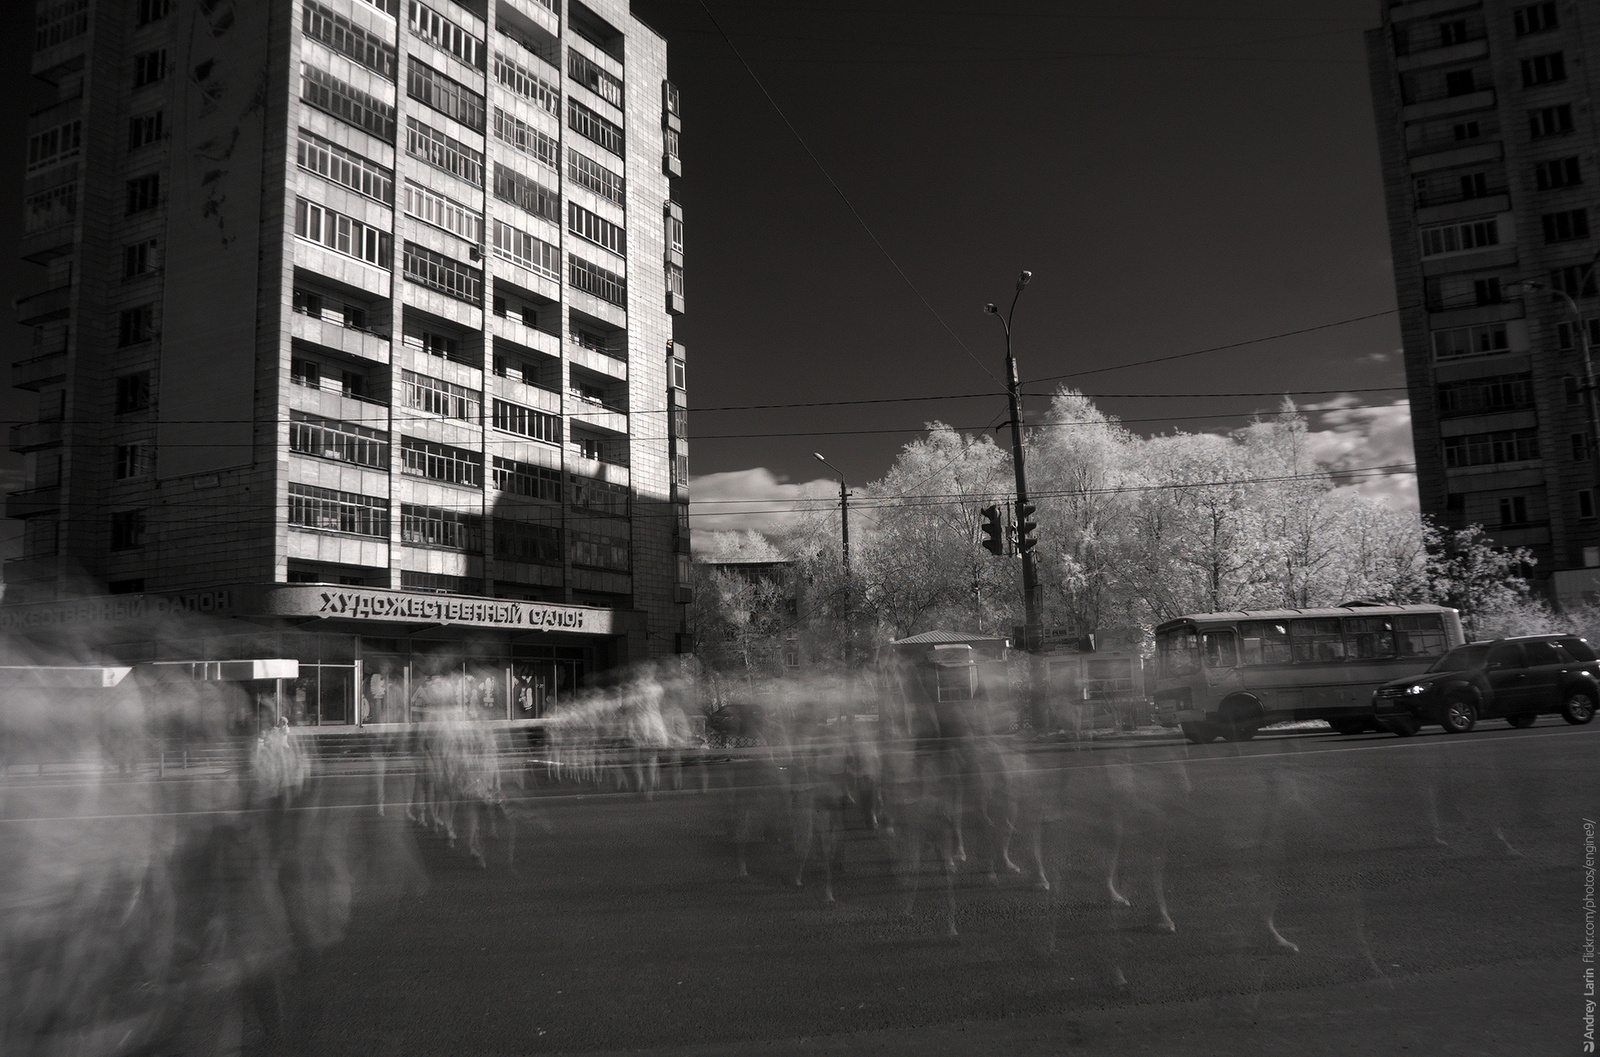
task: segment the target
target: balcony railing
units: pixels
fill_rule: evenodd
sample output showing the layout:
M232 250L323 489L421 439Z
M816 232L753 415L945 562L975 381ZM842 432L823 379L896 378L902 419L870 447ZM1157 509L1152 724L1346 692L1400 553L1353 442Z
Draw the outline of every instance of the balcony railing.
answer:
M626 361L627 357L626 347L616 348L608 344L597 341L579 332L572 335L570 340L580 348L599 353L614 359Z
M575 388L568 388L568 394L575 399L583 403L609 412L626 415L627 411L626 405L589 394Z
M67 316L70 307L71 285L65 285L40 292L16 300L17 322L24 326L30 326Z
M1485 200L1493 197L1508 194L1508 188L1503 182L1477 188L1467 189L1463 188L1432 190L1417 195L1417 208L1425 208L1472 200Z
M60 507L60 487L53 485L8 493L6 500L6 517L11 518L26 518L57 513Z
M60 445L63 437L63 421L54 421L23 423L11 427L9 448L14 452L24 453Z
M66 377L66 355L64 351L56 351L14 363L12 367L12 386L16 388L35 391L44 385L58 383Z

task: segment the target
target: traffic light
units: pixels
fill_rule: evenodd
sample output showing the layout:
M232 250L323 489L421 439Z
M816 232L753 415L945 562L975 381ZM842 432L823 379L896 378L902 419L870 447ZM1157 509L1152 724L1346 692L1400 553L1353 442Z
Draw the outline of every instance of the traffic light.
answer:
M997 556L1003 555L1005 547L1005 536L998 506L992 505L981 509L983 520L982 531L985 538L982 542L984 549Z
M1037 524L1030 519L1035 511L1035 506L1030 503L1017 505L1017 549L1019 553L1028 553L1038 542L1032 537L1032 533L1037 529Z

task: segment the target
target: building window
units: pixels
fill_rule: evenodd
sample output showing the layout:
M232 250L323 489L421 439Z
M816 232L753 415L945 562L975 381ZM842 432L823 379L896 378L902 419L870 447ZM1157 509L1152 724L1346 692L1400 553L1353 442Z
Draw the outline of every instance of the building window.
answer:
M620 307L626 307L626 288L624 276L617 274L568 253L569 283L576 288Z
M1526 498L1522 496L1507 496L1499 498L1500 526L1519 526L1527 524L1528 520L1526 502Z
M1502 303L1502 292L1500 279L1496 277L1474 280L1474 298L1477 305L1482 306Z
M126 215L132 215L157 208L160 203L160 174L152 173L126 181Z
M1552 0L1545 1L1516 8L1513 12L1513 22L1515 33L1519 37L1547 31L1557 28L1559 24L1556 3Z
M133 84L136 89L159 81L165 77L167 70L167 52L165 48L159 48L151 51L135 55L134 64Z
M686 390L686 364L684 360L674 357L671 362L671 383L673 388L680 390Z
M682 312L682 303L685 297L684 273L681 266L668 263L666 267L666 280L667 290L673 302L668 309L675 314Z
M302 101L347 123L378 136L388 142L393 142L396 129L396 108L314 67L305 64L302 68Z
M157 110L152 112L133 116L129 122L129 133L128 150L133 151L157 142L163 138L163 111Z
M1556 324L1557 344L1562 351L1576 350L1581 344L1580 337L1586 336L1591 351L1600 351L1600 318L1592 318L1585 319L1582 331L1574 322L1563 321Z
M1446 468L1459 468L1540 459L1537 429L1527 428L1444 438L1443 447Z
M473 422L481 417L482 393L445 381L403 369L401 394L405 406L450 418Z
M601 67L577 50L568 48L569 65L568 72L572 79L621 110L623 106L624 82Z
M1579 515L1581 520L1591 520L1596 517L1594 495L1593 489L1582 489L1577 492ZM1597 550L1591 547L1584 550L1586 567L1593 567L1600 564L1600 560L1590 560L1590 553Z
M493 227L493 246L495 255L549 278L559 282L561 276L560 263L560 252L557 247L530 234L516 229L501 221L495 220Z
M1531 374L1526 372L1439 384L1437 391L1440 416L1453 416L1496 413L1534 407L1534 395Z
M1563 53L1558 51L1521 60L1521 72L1523 88L1528 88L1562 81L1566 78Z
M156 266L156 239L149 239L123 247L123 279L130 279L151 272Z
M1465 493L1451 493L1446 495L1446 509L1447 513L1456 514L1465 514Z
M392 236L387 232L350 217L334 212L326 207L299 197L297 201L295 231L298 236L320 244L339 253L385 268L390 267L392 256Z
M386 539L389 533L389 503L387 499L290 482L288 489L288 523L293 526L325 531L333 531Z
M411 156L479 187L484 184L484 157L482 153L408 116L407 125L406 152Z
M1589 232L1586 209L1576 209L1541 215L1541 221L1545 243L1550 243L1588 238Z
M401 471L406 474L444 483L481 488L483 460L482 453L409 437L402 437L401 454Z
M482 215L469 207L407 179L404 198L404 212L430 225L438 227L479 246L484 242L484 221Z
M456 299L481 307L483 300L483 271L408 241L404 245L404 274L408 280Z
M1574 126L1571 105L1564 103L1529 111L1530 133L1533 138L1540 138L1572 132Z
M561 531L558 526L540 523L516 521L498 517L493 519L495 558L502 560L531 564L560 565L562 561Z
M56 186L30 196L24 201L24 217L23 230L26 235L48 230L72 222L76 218L77 184L73 182Z
M298 131L297 160L299 167L384 204L392 205L394 198L394 176L392 170L302 128Z
M568 177L579 185L618 205L625 205L625 187L624 178L597 162L569 148L568 155Z
M415 58L411 55L408 59L407 95L479 132L484 130L486 122L485 97Z
M1452 97L1469 94L1477 89L1473 70L1469 69L1448 72L1445 76L1445 95Z
M1507 328L1501 323L1496 323L1434 331L1433 336L1435 359L1442 361L1484 355L1490 355L1510 350Z
M121 311L119 317L119 348L151 340L154 336L153 319L153 304L148 304Z
M114 457L114 479L125 480L146 477L153 473L154 453L152 445L147 441L139 441L115 446Z
M1453 139L1458 142L1468 141L1479 138L1482 134L1481 123L1476 120L1455 123L1452 127Z
M627 466L627 453L625 439L589 434L575 433L572 438L575 453L585 458L619 466Z
M1576 156L1572 156L1539 163L1535 168L1536 186L1540 191L1580 185L1582 181L1580 159Z
M541 441L558 444L561 440L561 420L559 416L549 414L501 400L495 399L492 403L492 424L496 429Z
M493 72L496 80L506 88L559 119L560 113L560 90L548 81L498 51L494 55Z
M483 594L483 581L477 578L410 570L401 570L401 587L405 589L442 594Z
M34 134L28 138L26 172L33 173L78 156L81 148L82 120L76 119Z
M54 47L87 32L89 21L88 12L89 0L64 0L49 6L41 6L36 9L35 22L35 51Z
M163 18L170 13L172 0L138 0L136 7L136 27L141 27Z
M472 554L481 554L483 550L482 516L432 506L401 504L401 541L409 545L441 548Z
M1549 277L1552 288L1575 298L1596 296L1596 269L1589 265L1573 265L1551 270Z
M492 463L494 486L500 491L536 499L559 502L561 498L561 472L555 469L495 456Z
M596 479L575 475L570 478L569 504L574 507L597 513L623 518L630 517L630 492L627 487L615 485Z
M628 573L630 569L630 546L627 537L615 535L596 529L575 529L570 533L571 545L571 560L574 565Z
M1577 461L1587 461L1590 456L1590 449L1588 433L1572 433L1570 437L1572 452L1572 460Z
M396 79L397 63L396 48L314 0L304 0L302 27L305 36L327 46L332 50L392 81Z
M142 593L145 589L145 578L130 578L110 581L107 585L107 593L112 595L125 594L135 594Z
M1422 251L1424 257L1480 248L1495 245L1499 243L1497 219L1489 219L1429 227L1421 229Z
M493 116L493 132L495 137L517 151L534 159L552 169L559 169L559 145L555 139L497 107Z
M580 206L575 202L568 202L568 224L571 232L586 240L621 256L626 255L626 238L624 228Z
M115 551L134 549L144 546L146 529L145 511L140 510L112 512L110 528L110 550Z
M125 414L145 410L150 407L150 388L151 373L147 370L116 377L114 406L116 414Z
M412 33L447 52L471 67L481 70L485 67L486 50L484 41L467 32L464 28L416 0L409 0L409 25Z
M560 197L558 193L497 162L494 167L493 192L497 198L512 204L527 212L555 223L560 223Z
M568 127L574 131L614 154L620 156L624 155L624 138L622 128L575 100L568 98Z
M389 462L388 434L355 424L330 419L296 410L291 410L289 432L290 450L295 453L387 471Z
M403 344L433 356L461 363L470 363L469 358L464 355L461 339L410 323L407 323L403 331Z
M689 459L687 455L680 454L673 457L672 472L673 484L682 487L688 486L689 480Z
M1568 406L1575 406L1583 403L1583 391L1576 377L1569 375L1563 378L1564 385L1565 401Z

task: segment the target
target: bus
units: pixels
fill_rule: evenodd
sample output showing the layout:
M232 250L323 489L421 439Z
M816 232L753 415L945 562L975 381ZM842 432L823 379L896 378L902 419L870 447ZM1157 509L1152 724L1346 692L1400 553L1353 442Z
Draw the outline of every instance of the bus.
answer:
M1247 741L1263 726L1288 721L1325 720L1339 733L1351 734L1377 728L1371 692L1386 681L1424 672L1442 654L1465 642L1456 610L1432 605L1383 606L1351 603L1327 609L1241 611L1187 615L1163 623L1155 629L1157 671L1155 699L1158 721L1180 727L1187 740L1200 745L1219 738Z

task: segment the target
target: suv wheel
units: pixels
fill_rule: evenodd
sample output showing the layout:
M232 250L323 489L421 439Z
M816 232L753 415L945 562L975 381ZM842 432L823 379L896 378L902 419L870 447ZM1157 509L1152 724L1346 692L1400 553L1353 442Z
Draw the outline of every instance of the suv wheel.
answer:
M1524 728L1531 727L1537 721L1537 714L1519 714L1505 717L1508 724L1514 728Z
M1403 716L1387 720L1382 723L1383 728L1399 737L1408 737L1416 735L1421 730L1421 723L1413 716Z
M1196 744L1206 744L1212 742L1216 735L1208 725L1184 722L1180 724L1180 728L1185 738L1190 742Z
M1572 690L1565 693L1561 713L1568 723L1576 725L1588 724L1594 717L1596 708L1595 699L1590 692L1585 690Z
M1449 699L1445 703L1441 724L1446 733L1459 734L1470 732L1476 724L1477 716L1475 705L1469 698L1460 696Z

